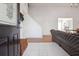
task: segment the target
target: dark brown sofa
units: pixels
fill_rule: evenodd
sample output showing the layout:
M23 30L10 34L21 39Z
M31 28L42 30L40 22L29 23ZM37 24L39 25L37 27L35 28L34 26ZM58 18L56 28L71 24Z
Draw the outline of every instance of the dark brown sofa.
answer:
M68 33L61 31L52 29L51 31L52 37L53 37L55 42L65 50L69 55L74 56L79 56L79 33Z

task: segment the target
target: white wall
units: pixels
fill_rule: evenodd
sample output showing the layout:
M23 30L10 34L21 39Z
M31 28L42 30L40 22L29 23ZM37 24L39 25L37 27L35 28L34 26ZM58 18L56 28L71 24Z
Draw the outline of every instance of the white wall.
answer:
M28 5L26 4L21 4L21 5L20 9L21 7L20 11L23 13L24 17L24 21L22 22L21 23L20 36L20 38L42 38L42 30L39 24L31 17L30 16L28 13Z
M41 28L37 22L36 22L28 15L26 16L25 14L24 18L25 20L23 22L23 36L27 38L41 38L42 36L42 32Z
M28 4L26 3L20 3L20 11L22 14L27 15L28 13Z
M53 29L57 29L58 24L57 23L57 19L60 17L67 17L71 18L72 17L74 21L74 29L78 27L79 25L79 8L72 7L74 8L70 7L65 7L61 6L63 7L58 6L60 7L55 6L57 7L53 6L45 6L44 4L40 6L38 4L36 5L31 4L33 5L31 5L30 3L29 12L30 16L36 20L40 25L42 28L44 36L45 35L50 35L50 30ZM43 5L44 5L44 6L43 7Z

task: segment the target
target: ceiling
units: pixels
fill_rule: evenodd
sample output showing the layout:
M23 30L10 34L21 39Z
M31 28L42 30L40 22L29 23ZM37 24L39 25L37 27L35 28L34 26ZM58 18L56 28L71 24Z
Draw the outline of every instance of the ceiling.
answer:
M29 3L29 7L33 6L37 6L48 7L68 7L77 6L78 8L79 4L79 3Z

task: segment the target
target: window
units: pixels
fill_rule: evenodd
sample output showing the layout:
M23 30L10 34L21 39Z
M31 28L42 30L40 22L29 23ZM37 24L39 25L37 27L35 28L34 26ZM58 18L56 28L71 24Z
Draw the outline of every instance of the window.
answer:
M66 31L73 30L73 19L71 18L58 18L58 30Z

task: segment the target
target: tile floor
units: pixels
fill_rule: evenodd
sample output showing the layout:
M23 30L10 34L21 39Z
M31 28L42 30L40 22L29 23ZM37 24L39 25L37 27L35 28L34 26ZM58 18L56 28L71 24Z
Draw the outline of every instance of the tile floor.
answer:
M51 43L29 43L27 48L24 53L23 56L69 56L57 43L53 42Z

